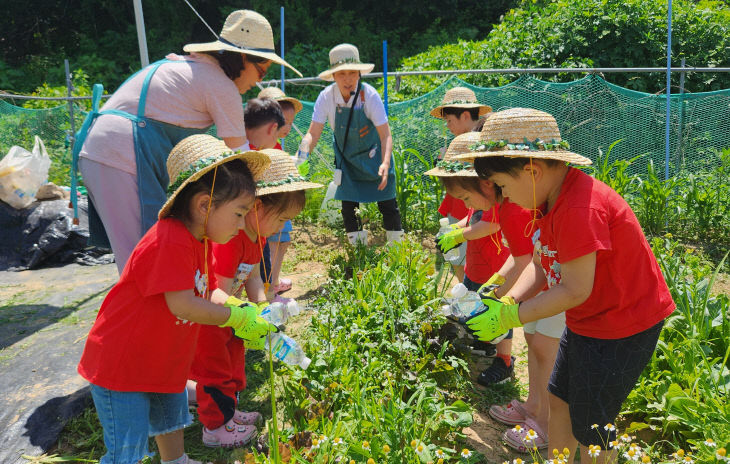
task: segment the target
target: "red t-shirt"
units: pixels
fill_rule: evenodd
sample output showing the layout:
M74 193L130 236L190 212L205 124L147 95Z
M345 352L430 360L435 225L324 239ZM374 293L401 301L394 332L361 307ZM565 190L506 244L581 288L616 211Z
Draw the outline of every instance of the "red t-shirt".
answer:
M240 230L238 235L224 244L220 244L214 243L212 247L213 261L213 266L215 273L228 278L233 278L232 288L230 294L235 295L242 289L250 274L255 265L261 261L262 257L262 251L266 243L266 238L258 236L258 240L251 240L243 230Z
M478 284L483 284L496 272L500 269L510 254L509 248L502 243L502 235L500 230L495 233L475 240L468 240L467 247L465 269L465 275L472 281ZM500 215L499 206L496 205L488 211L479 211L469 210L469 223L474 224L480 221L500 223Z
M464 203L463 200L457 199L453 197L447 193L444 198L438 210L441 215L445 217L450 215L459 220L460 220L467 216L469 210Z
M532 215L531 211L511 202L506 197L502 202L499 208L499 221L502 237L502 242L505 247L508 247L512 256L532 255L533 251L533 247L532 236L536 227L532 221Z
M565 178L555 205L538 223L539 229L533 237L536 252L542 264L550 288L561 281L560 264L597 251L595 276L592 292L586 302L566 311L566 325L577 334L600 339L616 339L630 336L650 328L665 318L674 310L675 306L654 255L632 210L622 197L605 184L572 167Z
M90 332L78 368L80 375L92 383L111 390L168 393L183 392L190 370L200 325L178 318L170 312L163 293L193 289L197 296L204 297L208 288L205 272L204 245L194 237L179 219L168 218L159 221L143 236L131 255L118 282L106 297Z

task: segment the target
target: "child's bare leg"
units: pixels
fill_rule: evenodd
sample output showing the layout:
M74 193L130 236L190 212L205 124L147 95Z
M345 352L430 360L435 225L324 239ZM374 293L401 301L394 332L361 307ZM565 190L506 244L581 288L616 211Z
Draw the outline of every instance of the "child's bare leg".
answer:
M564 401L551 393L548 393L550 411L549 416L548 437L549 435L548 450L552 453L552 449L557 449L561 454L566 447L570 452L568 464L573 464L576 450L578 443L574 437L572 431L572 424L569 409L569 405ZM588 464L593 460L581 461ZM553 458L552 454L549 458Z
M559 347L560 339L547 336L537 331L532 337L532 345L530 348L530 352L534 353L535 361L535 374L530 373L530 396L535 395L537 406L535 413L535 417L542 430L548 430L548 420L550 413L550 407L547 387L554 366L557 353Z
M161 461L171 461L180 458L184 453L184 429L180 429L169 433L155 436L155 440L157 444Z
M533 342L535 334L524 332L524 334L528 348L527 356L528 360L528 379L529 385L528 396L523 405L524 408L531 416L536 417L540 408L540 400L537 392L538 378L537 373L538 369L537 362L537 358L534 351ZM508 340L503 340L500 344L506 341ZM497 348L499 352L499 343Z
M459 282L463 282L464 280L465 273L464 268L464 266L452 265L453 271Z
M271 256L271 283L273 287L280 283L280 272L283 264L284 256L291 242L270 242Z

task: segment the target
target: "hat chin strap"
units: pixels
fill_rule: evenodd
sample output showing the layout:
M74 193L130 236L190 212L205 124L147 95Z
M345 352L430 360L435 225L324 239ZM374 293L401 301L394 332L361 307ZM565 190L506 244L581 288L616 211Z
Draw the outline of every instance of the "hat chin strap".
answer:
M211 209L215 183L217 175L217 166L215 166L214 171L213 180L209 197L208 204L205 217L203 226L204 226L203 236L204 248L204 272L206 280L206 289L204 297L205 299L209 299L210 295L209 279L208 258L208 243L209 239L207 235L207 227L209 216Z
M251 51L269 53L275 53L275 50L270 48L256 48L246 47L242 45L236 44L223 38L223 37L218 36L218 41L224 44L240 49L244 51Z

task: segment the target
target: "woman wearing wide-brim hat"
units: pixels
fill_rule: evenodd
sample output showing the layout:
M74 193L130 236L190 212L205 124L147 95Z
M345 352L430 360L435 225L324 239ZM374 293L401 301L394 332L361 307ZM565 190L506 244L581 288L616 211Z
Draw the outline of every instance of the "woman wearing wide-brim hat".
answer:
M352 44L339 44L329 52L330 67L318 75L321 79L335 82L320 93L315 103L311 124L300 146L299 158L305 158L316 145L327 121L334 132L335 171L334 182L338 184L334 199L342 201L342 214L348 238L353 245L358 242L367 243L367 231L362 230L362 224L356 212L360 202L376 202L383 216L383 223L388 242L399 241L403 234L400 214L395 197L395 172L391 161L392 149L392 137L383 103L377 91L371 86L361 81L361 74L371 72L375 65L360 62L358 49Z
M188 44L182 49L190 54L184 56L173 54L144 68L126 80L99 111L99 101L104 89L100 84L95 85L92 108L75 140L72 184L75 188L75 175L78 161L91 200L89 206L91 240L93 244L111 246L120 274L137 241L157 219L157 214L166 197L165 190L169 182L165 164L168 155L177 142L190 135L205 132L214 124L218 135L230 149L248 149L244 125L241 95L263 78L272 62L293 68L275 53L271 26L263 16L251 10L237 10L228 16L220 34L214 42Z

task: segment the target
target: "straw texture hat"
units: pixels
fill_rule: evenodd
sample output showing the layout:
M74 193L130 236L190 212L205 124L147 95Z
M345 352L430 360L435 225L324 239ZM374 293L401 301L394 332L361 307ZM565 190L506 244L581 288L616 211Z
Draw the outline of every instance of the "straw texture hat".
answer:
M363 74L370 73L374 68L374 64L364 63L360 62L359 52L356 46L345 43L336 46L330 50L329 54L330 68L319 74L318 78L328 81L334 81L333 74L338 71L351 70L359 71Z
M264 16L251 10L237 10L228 15L217 41L212 42L188 44L183 47L184 52L200 52L224 50L260 57L290 68L301 77L301 73L296 69L276 54L271 26Z
M240 159L246 163L255 181L259 179L270 163L269 157L262 153L257 151L238 152L234 153L226 146L224 142L212 136L205 134L197 134L185 138L173 148L167 160L167 167L170 183L168 190L168 198L158 214L159 220L169 216L171 208L178 193L182 191L188 184L199 179L210 170L231 160Z
M277 101L288 101L294 106L295 114L302 110L303 106L299 100L295 98L286 96L284 92L280 88L271 86L263 89L258 93L258 98L268 98Z
M568 143L562 140L559 129L554 117L548 113L534 109L522 108L514 108L494 113L487 119L482 129L480 141L472 147L472 153L456 156L457 160L472 162L475 158L490 157L522 157L540 159L553 159L567 162L577 165L589 165L593 162L585 157L570 151Z
M324 187L322 184L310 182L300 175L294 163L293 157L281 150L275 149L264 149L259 152L266 154L271 161L270 165L258 180L257 185L256 195L261 196L265 195Z
M445 94L441 105L433 109L430 114L435 117L444 120L443 109L449 107L470 109L475 108L479 108L479 117L492 111L490 106L481 104L477 101L475 93L472 90L465 87L455 87L448 90Z
M471 164L461 162L455 159L456 156L470 152L470 147L480 140L480 132L468 132L457 136L452 140L442 160L438 161L436 167L424 173L426 175L441 177L477 177L477 174Z

